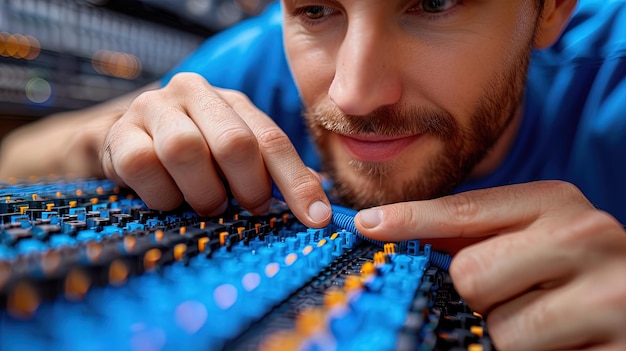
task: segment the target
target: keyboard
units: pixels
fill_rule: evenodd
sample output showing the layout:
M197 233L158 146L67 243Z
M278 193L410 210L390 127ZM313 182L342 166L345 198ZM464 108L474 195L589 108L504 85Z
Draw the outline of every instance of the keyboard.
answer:
M319 229L308 228L298 221L283 202L276 200L267 215L253 216L232 200L228 210L220 217L202 218L184 205L173 211L152 211L133 193L105 180L31 180L24 182L11 181L0 186L0 350L126 350L133 351L166 350L488 350L494 350L483 316L473 312L457 294L447 272L451 258L416 240L397 243L372 242L360 235L354 226L353 211L335 205L332 225Z

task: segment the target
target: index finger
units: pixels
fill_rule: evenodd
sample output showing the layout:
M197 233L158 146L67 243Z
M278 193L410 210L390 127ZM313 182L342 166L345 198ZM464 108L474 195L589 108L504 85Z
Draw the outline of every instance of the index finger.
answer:
M430 200L391 204L360 211L355 218L355 224L361 233L376 240L387 241L399 241L426 238L440 239L445 238L477 238L495 235L514 230L530 225L540 217L547 215L555 210L563 210L565 206L577 206L592 207L579 190L571 184L558 181L542 181L471 191Z
M319 179L303 162L288 137L278 126L274 121L257 108L240 94L224 89L217 89L218 93L247 124L257 139L261 154L267 169L274 182L279 189L294 215L304 224L311 227L320 227L328 224L332 214L330 204Z

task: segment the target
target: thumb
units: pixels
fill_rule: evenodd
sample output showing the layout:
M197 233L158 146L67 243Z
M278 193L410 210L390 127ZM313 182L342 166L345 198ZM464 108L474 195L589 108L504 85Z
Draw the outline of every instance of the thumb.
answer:
M463 248L483 240L491 235L487 234L483 237L474 234L470 237L464 237L468 233L456 227L450 222L444 222L435 215L431 215L429 211L435 210L433 205L430 201L399 203L376 207L359 211L355 218L355 225L361 234L373 240L385 242L395 242L419 239L422 244L429 244L436 250L446 252L450 254L455 254Z
M449 239L468 239L472 242L488 237L509 231L513 228L528 225L541 216L542 208L536 204L540 198L554 199L555 189L560 186L555 183L536 183L505 186L471 191L429 200L398 203L376 207L360 211L355 218L355 224L362 234L377 240L398 241L417 239Z
M382 240L388 239L403 240L427 238L482 238L508 232L517 228L531 225L541 217L551 212L569 209L586 208L591 206L578 189L567 183L558 181L543 181L475 190L430 200L397 203L363 210L356 215L355 223L358 229L365 235Z

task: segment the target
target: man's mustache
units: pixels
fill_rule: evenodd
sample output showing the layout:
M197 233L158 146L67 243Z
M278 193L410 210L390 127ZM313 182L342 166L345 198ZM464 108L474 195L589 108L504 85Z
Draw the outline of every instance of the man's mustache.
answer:
M383 106L373 111L368 115L358 116L345 114L334 105L330 104L323 104L307 110L304 115L313 128L321 128L341 135L357 135L402 136L421 134L435 134L447 139L456 134L457 126L455 119L448 113L444 111L418 107L402 107L395 105Z

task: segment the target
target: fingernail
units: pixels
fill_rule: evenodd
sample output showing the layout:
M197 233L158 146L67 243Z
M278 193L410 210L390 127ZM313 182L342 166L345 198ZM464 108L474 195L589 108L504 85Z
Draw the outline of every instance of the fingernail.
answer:
M328 219L331 215L331 210L328 205L321 201L317 201L310 205L309 210L309 217L315 222L319 223L323 222Z
M367 209L361 211L358 213L359 221L363 227L368 229L372 229L376 227L381 223L382 219L382 211L373 209Z

